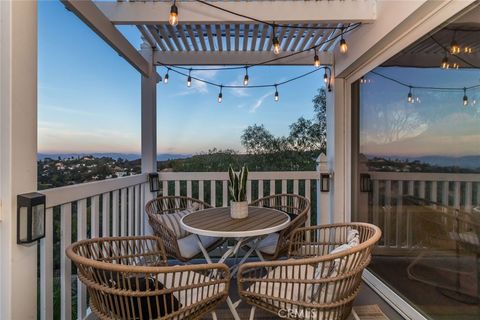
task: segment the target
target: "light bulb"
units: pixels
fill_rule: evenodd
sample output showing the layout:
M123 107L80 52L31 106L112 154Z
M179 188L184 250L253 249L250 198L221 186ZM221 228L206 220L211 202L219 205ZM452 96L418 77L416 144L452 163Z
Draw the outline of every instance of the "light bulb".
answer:
M244 75L243 85L246 86L248 85L249 79L248 73L248 69L246 67L245 71L246 69L245 77Z
M281 50L279 41L277 37L275 36L272 41L274 54L278 55L279 54Z
M316 52L315 51L314 60L314 66L318 68L321 65L320 60Z
M191 80L192 82L191 76L188 76L187 81L187 87L191 87Z
M222 89L223 88L221 85L220 90L220 91L218 95L218 103L221 103L223 98Z
M459 68L459 64L455 62L452 64L452 68L457 69Z
M465 106L469 105L468 104L468 98L466 94L466 88L464 88L463 104Z
M340 52L344 54L348 51L348 47L347 43L343 37L342 35L342 39L341 37L339 48L340 48Z
M471 47L465 46L464 49L464 53L469 54L471 54L473 50Z
M171 26L175 26L177 25L179 20L178 17L178 9L174 0L173 6L172 4L169 16L169 22Z
M326 72L325 71L323 78L325 84L329 83L328 82L328 77Z
M409 103L413 103L414 101L412 91L411 87L407 96L407 102Z
M459 45L458 44L455 40L452 40L451 44L450 45L450 51L452 54L456 54L460 53L460 49L461 50Z
M278 102L279 100L279 95L276 85L275 87L275 91L276 89L274 97L275 102Z
M169 79L169 72L168 70L164 78L164 83L167 84Z
M448 57L446 56L442 59L441 68L443 69L447 69L449 68L449 64Z

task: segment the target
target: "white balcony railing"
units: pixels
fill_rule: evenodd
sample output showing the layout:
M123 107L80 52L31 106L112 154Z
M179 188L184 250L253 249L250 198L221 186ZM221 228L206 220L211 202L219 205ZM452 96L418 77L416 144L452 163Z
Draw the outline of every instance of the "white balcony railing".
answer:
M360 206L365 218L370 209L372 222L382 228L383 236L379 246L386 248L402 248L409 249L414 245L412 237L413 233L412 216L408 210L404 210L404 196L411 196L435 202L467 212L472 212L472 208L480 205L480 174L427 173L378 172L369 172L372 182L371 209L365 208L368 204L368 194L361 194L360 199Z

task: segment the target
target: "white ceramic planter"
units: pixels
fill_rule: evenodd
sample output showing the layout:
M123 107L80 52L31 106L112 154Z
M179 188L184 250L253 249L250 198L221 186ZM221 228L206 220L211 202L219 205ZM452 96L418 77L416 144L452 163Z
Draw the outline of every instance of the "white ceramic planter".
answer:
M240 219L247 218L248 216L248 205L247 201L236 202L232 201L230 204L230 214L233 219Z

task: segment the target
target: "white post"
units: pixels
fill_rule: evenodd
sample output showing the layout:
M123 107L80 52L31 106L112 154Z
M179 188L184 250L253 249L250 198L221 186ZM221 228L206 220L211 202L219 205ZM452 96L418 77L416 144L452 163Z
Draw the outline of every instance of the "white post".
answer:
M330 209L332 213L332 219L331 223L340 222L345 222L347 215L345 202L349 197L351 193L350 188L352 183L346 183L345 179L346 175L346 169L345 165L346 149L352 146L345 143L347 142L345 115L345 90L346 80L339 78L334 78L332 83L333 93L327 93L327 137L328 141L327 150L327 157L330 169L333 174L333 180L330 189Z
M153 65L153 61L154 53L152 48L146 43L142 44L141 53L144 58L150 63L151 68L149 77L141 76L141 151L142 155L141 160L142 173L146 174L157 171L157 133L156 100L156 86L158 79L157 74ZM144 195L145 193L144 205L150 200L154 198L155 194L151 193L148 184L144 186ZM148 223L146 214L144 214L145 234L152 234L152 231Z
M332 220L332 213L330 210L331 206L330 205L330 192L321 192L320 188L321 180L320 181L321 174L330 174L327 156L323 153L319 155L316 161L317 163L317 170L318 174L317 185L317 225L324 225L330 223Z
M37 244L26 246L16 245L17 234L16 199L18 194L36 191L37 183L36 157L37 153L37 3L33 1L0 1L0 166L0 270L0 319L22 320L27 319L36 319L37 313Z
M360 192L360 183L355 187L357 188L358 198L357 208L358 212L356 217L356 221L364 222L368 222L369 212L369 198L370 192ZM365 155L361 154L359 157L358 175L362 174L368 174L367 158ZM357 180L360 181L360 179Z

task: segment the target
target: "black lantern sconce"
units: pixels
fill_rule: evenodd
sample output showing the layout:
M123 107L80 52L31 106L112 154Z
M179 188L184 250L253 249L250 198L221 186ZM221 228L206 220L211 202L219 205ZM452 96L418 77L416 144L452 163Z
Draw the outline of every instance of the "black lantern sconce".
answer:
M149 173L148 178L149 178L150 192L157 192L160 190L159 183L159 177L158 173L154 172L156 173Z
M323 192L329 192L330 186L330 182L331 174L329 173L321 173L320 176L320 191Z
M40 193L34 192L25 194L17 195L17 244L29 244L45 237L45 216L46 212L45 208L46 202L46 196Z
M371 177L369 174L363 173L361 174L360 175L360 192L371 192L372 190L372 184Z

